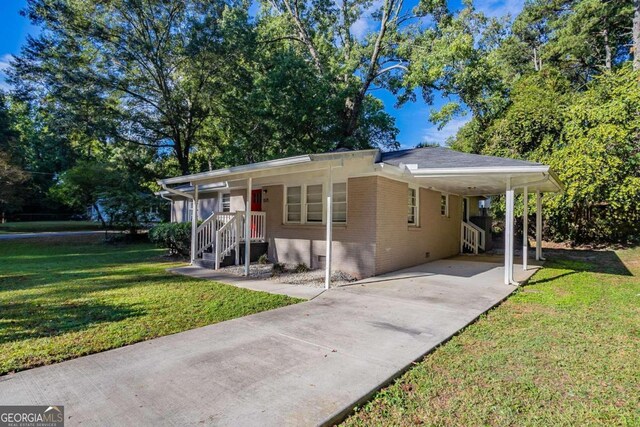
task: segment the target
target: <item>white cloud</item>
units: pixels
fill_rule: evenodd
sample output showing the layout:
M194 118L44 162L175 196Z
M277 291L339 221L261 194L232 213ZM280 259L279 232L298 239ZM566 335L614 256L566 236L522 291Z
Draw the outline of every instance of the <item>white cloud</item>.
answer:
M459 129L469 121L471 117L466 115L465 117L457 118L451 120L440 130L438 130L437 125L432 125L424 131L422 138L422 143L436 143L444 146L448 138L455 136Z
M2 73L7 69L8 69L10 65L10 61L13 59L13 55L9 54L5 54L1 56L0 57L0 73Z
M369 31L369 19L362 16L351 25L351 32L354 37L359 40L363 39Z
M6 81L6 76L5 72L10 66L10 62L13 58L13 55L9 54L5 54L0 57L0 91L8 92L11 88L9 84Z
M374 0L368 8L362 12L361 16L352 24L350 29L352 34L356 39L361 40L370 32L376 28L374 28L377 23L377 21L372 18L372 14L381 8L383 4L383 0Z
M474 3L476 8L490 17L502 17L508 14L513 18L524 8L524 1L520 0L478 0Z

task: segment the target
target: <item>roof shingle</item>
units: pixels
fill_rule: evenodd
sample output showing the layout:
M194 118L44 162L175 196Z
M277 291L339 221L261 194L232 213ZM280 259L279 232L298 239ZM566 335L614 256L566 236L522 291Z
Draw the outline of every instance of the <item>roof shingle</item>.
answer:
M491 156L466 153L460 152L442 147L426 147L387 152L381 153L380 162L396 166L403 164L415 164L419 169L438 168L460 168L491 167L538 166L542 164L514 159Z

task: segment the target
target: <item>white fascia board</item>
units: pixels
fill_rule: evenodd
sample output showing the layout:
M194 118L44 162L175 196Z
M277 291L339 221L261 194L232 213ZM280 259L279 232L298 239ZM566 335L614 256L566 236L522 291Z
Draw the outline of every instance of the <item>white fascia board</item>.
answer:
M545 165L536 165L534 166L522 166L500 167L475 167L453 168L433 168L409 169L410 173L419 178L437 177L486 174L514 174L539 173L549 173L549 166Z
M226 180L231 176L291 166L314 162L339 160L351 158L363 158L368 156L375 157L378 152L377 148L376 149L364 150L304 155L237 166L200 173L158 180L158 184L162 185L166 185L186 183L192 183L205 180L208 181L222 176Z
M311 159L309 155L304 155L302 156L298 156L255 163L210 171L160 180L157 182L161 185L165 185L196 182L201 180L256 171L299 164L311 162Z

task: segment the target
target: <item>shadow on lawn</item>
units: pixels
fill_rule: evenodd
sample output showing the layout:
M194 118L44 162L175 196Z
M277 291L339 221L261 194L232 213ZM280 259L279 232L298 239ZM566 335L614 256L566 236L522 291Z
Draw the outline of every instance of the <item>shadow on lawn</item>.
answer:
M609 250L596 251L592 250L552 249L545 249L544 256L550 261L549 266L556 268L571 270L575 272L587 272L609 274L624 276L634 276L615 251Z
M0 306L3 320L0 324L0 344L16 341L45 337L50 337L72 332L83 330L100 323L119 321L128 318L142 316L146 311L134 305L114 305L97 302L59 302L48 304L41 301L32 302L14 302Z

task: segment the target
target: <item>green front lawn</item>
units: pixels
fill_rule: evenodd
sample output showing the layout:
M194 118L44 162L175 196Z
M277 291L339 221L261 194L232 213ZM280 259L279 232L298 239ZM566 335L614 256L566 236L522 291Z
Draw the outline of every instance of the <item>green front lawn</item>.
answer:
M618 252L556 251L546 253L552 261L525 286L505 302L418 363L392 385L380 392L343 424L349 426L374 425L454 425L459 426L494 425L542 426L571 425L640 425L640 277L640 248Z
M102 230L101 224L97 222L87 221L26 221L24 222L9 222L2 224L0 222L0 233L16 233L39 232L81 231L87 231Z
M164 269L179 264L166 262L159 256L164 252L148 244L110 246L102 243L97 236L80 238L32 239L17 241L0 241L0 374L52 363L210 324L299 302L293 298L242 289L206 280L188 278L167 273Z

